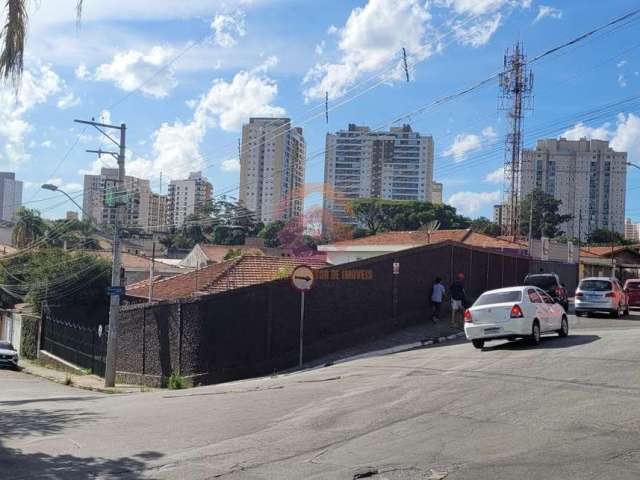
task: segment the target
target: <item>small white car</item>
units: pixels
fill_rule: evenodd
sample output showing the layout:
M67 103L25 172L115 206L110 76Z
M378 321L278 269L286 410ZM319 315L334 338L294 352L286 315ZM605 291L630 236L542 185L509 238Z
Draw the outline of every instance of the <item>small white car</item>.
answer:
M4 341L0 341L0 366L7 366L17 370L18 367L18 353L10 342Z
M505 339L528 338L533 345L539 345L542 333L556 333L563 337L569 335L569 328L567 316L562 306L558 304L547 294L539 288L531 286L524 286L499 289L485 292L476 301L464 314L464 327L466 338L472 342L475 348L482 349L487 340Z

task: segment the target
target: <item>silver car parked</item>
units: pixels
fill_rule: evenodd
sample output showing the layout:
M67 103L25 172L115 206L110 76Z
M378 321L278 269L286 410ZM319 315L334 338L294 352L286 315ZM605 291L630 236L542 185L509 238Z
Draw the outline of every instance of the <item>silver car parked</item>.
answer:
M629 306L627 296L619 280L613 277L593 277L582 279L575 293L575 313L578 316L592 312L605 312L616 318L618 318L624 314L629 315Z

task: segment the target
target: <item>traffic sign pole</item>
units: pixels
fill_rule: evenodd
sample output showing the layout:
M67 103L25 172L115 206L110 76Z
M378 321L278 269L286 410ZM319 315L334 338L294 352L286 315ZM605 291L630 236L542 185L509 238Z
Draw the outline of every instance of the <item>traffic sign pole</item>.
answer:
M299 348L299 367L302 367L303 363L303 349L304 327L304 319L305 297L305 292L303 289L301 292L301 302L300 321L300 325Z

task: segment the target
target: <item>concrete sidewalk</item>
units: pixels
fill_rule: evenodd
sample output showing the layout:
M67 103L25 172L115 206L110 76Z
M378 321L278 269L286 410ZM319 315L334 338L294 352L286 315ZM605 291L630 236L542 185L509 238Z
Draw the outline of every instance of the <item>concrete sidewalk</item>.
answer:
M53 368L41 365L37 362L24 359L21 359L19 363L22 372L50 380L57 383L87 390L96 391L104 393L133 393L152 390L150 388L132 385L117 384L115 388L105 388L104 383L104 379L95 375L80 373L74 373L60 369Z
M460 339L464 337L463 329L451 328L448 319L434 323L429 319L422 323L405 328L373 340L366 340L352 347L334 352L317 359L306 362L302 368L313 368L321 366L335 364L371 356L386 355L421 347ZM295 370L291 368L288 372Z

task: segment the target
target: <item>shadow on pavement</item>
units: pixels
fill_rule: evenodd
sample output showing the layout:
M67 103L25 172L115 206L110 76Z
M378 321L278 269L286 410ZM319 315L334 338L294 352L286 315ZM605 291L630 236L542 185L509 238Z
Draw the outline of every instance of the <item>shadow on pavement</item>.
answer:
M70 396L68 397L63 397L41 398L33 399L11 400L0 400L0 406L19 406L30 403L53 402L64 401L62 402L71 401L77 401L92 400L104 398L100 396Z
M531 345L527 339L522 339L484 347L481 351L506 350L548 349L559 349L588 344L599 340L601 337L597 335L570 335L564 338L548 336L548 337L542 336L540 345L536 346Z
M55 410L29 409L12 410L7 409L0 416L0 464L3 478L39 479L43 478L71 480L93 478L141 479L146 466L145 462L161 458L162 454L153 451L141 452L136 455L118 458L82 457L69 454L53 455L39 452L25 453L20 449L7 446L8 441L32 436L40 441L50 436L59 441L64 438L61 434L67 429L75 425L93 422L99 417L93 413L74 410Z

